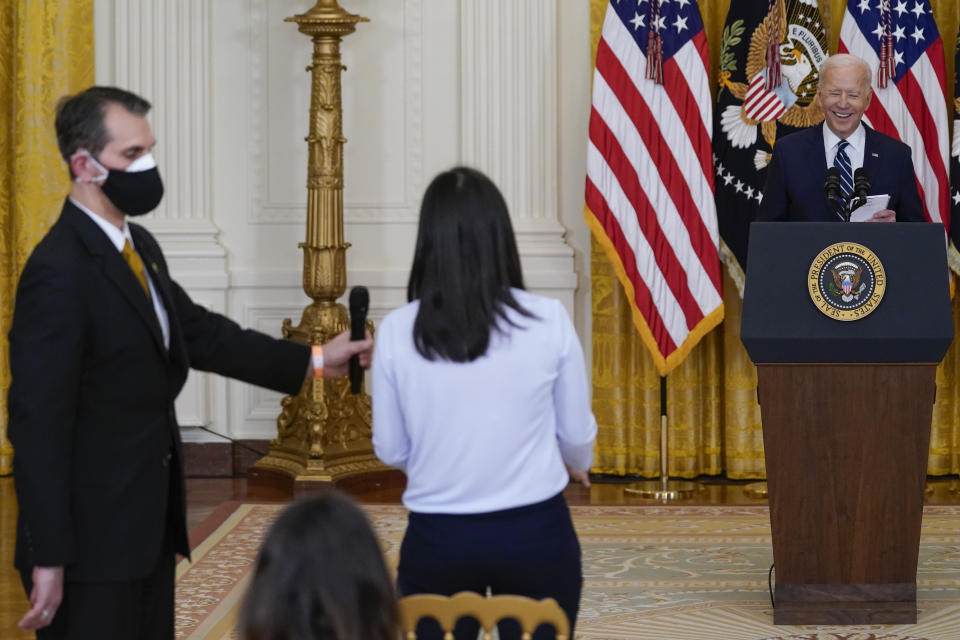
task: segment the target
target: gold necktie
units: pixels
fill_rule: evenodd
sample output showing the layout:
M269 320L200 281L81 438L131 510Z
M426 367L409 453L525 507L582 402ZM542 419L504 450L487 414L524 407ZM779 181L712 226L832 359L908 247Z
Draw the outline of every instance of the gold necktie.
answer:
M137 252L133 248L129 239L126 239L121 253L141 285L149 299L151 297L149 287L142 260Z

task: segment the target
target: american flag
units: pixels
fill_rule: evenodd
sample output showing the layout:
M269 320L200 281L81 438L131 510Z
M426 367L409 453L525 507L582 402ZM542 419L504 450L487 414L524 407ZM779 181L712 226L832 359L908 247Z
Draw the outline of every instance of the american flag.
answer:
M946 75L943 45L928 0L849 0L841 28L839 51L851 53L864 59L873 69L873 97L864 119L876 130L903 141L911 147L918 188L928 220L950 226L950 192L947 169L948 163L948 123L946 107ZM882 63L886 60L892 62L887 87L883 87ZM889 56L882 55L885 41L888 45Z
M611 0L607 9L597 52L589 130L586 188L587 222L610 258L632 305L634 322L661 375L665 375L683 360L700 338L722 321L723 313L711 143L712 127L712 103L708 78L708 47L696 0Z
M951 109L953 116L953 136L950 154L951 200L951 221L950 230L952 238L953 248L947 253L951 268L956 272L960 273L960 255L957 254L960 247L960 47L958 47L955 56L954 68L955 72L955 98ZM960 31L958 31L956 42L960 43Z

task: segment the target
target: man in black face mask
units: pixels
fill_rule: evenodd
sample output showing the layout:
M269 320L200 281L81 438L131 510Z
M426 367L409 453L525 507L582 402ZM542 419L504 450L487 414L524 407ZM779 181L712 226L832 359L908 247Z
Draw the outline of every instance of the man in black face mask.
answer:
M34 250L19 280L10 343L9 437L15 448L14 474L19 508L15 559L32 606L18 624L25 631L37 630L37 638L173 639L174 632L174 552L188 555L182 449L173 403L191 367L218 373L289 394L298 393L306 375L342 375L352 354L360 354L361 364L368 365L372 340L351 342L346 331L319 349L243 329L226 318L193 303L170 276L160 247L143 227L128 222L126 217L148 213L159 204L164 189L151 153L155 140L145 115L151 106L143 98L116 88L94 87L60 101L56 121L58 142L74 182L58 221Z

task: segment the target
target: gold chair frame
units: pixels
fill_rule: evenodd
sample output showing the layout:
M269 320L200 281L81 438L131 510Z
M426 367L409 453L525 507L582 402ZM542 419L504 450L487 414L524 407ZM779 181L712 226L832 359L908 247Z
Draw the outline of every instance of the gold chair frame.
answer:
M477 620L483 630L483 640L491 640L493 630L499 621L508 618L517 619L523 630L522 640L529 640L538 626L545 623L554 625L557 640L568 640L570 632L568 619L554 598L538 600L522 596L510 595L499 595L486 597L474 592L465 591L449 596L430 594L420 594L403 597L399 602L405 640L416 640L416 626L421 618L430 617L436 619L445 632L444 640L453 640L453 628L461 617L471 617Z

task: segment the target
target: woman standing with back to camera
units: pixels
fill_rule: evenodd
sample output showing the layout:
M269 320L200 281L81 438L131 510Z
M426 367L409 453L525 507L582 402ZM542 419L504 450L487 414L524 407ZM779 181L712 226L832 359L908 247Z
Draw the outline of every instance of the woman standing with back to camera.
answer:
M388 314L378 330L373 367L373 443L379 459L406 472L408 482L402 500L411 513L400 553L398 584L400 595L435 593L448 595L464 590L556 598L574 627L582 584L580 548L562 491L571 477L587 485L596 428L589 401L583 353L571 321L560 301L525 292L517 249L505 201L496 186L478 170L458 167L437 176L426 190L422 204L414 259L408 286L408 304ZM476 625L460 622L456 638L476 637Z

